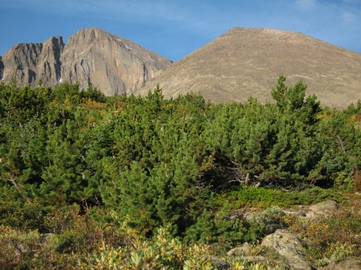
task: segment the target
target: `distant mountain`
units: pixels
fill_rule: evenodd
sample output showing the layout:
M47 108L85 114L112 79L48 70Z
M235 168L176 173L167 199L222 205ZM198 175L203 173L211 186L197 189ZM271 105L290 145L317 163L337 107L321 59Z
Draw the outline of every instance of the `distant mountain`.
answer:
M44 85L52 86L65 81L80 83L81 88L86 88L91 85L96 87L107 95L112 95L115 93L131 93L143 86L145 82L153 77L172 63L171 61L144 48L135 43L118 36L110 34L98 28L86 28L79 31L70 37L68 43L64 45L62 37L53 37L47 40L43 43L29 44L19 44L13 47L0 58L0 77L1 81L8 83L16 76L19 85L29 84L33 86L37 85L38 81L42 79Z
M199 93L209 100L216 102L245 101L252 96L263 102L267 100L272 100L270 93L272 88L276 85L278 76L282 74L287 77L287 84L292 85L301 79L308 87L307 94L316 94L322 105L327 105L333 107L345 107L361 98L361 54L344 49L296 32L267 29L256 29L234 28L171 66L150 81L136 93L143 94L152 89L159 83L165 97L172 97L189 92Z

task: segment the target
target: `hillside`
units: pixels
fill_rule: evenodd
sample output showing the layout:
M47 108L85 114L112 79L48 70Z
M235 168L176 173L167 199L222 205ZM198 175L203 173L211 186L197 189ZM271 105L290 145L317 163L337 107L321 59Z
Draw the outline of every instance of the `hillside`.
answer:
M203 95L207 99L219 103L231 101L246 101L250 95L262 101L271 100L270 90L275 84L276 78L282 74L286 76L290 85L300 80L308 86L307 94L315 94L323 105L334 107L345 107L361 98L361 54L344 49L296 32L267 29L234 28L171 66L144 86L137 93L144 94L159 83L166 97L173 97L188 92L192 92Z

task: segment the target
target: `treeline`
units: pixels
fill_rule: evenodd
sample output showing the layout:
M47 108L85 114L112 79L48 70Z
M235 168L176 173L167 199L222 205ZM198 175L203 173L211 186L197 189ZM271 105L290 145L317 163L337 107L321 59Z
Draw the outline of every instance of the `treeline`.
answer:
M286 78L281 76L271 94L275 102L263 104L252 98L245 103L213 104L205 101L203 97L191 94L165 100L159 87L144 97L126 95L106 97L97 89L91 87L80 92L78 84L64 83L53 88L43 87L17 87L15 81L8 85L0 84L0 197L0 213L1 225L22 226L42 232L50 231L44 219L51 212L74 204L79 205L82 213L87 211L102 212L97 218L107 223L124 222L142 235L150 237L159 226L168 227L173 236L180 236L186 241L212 241L222 236L237 241L244 241L246 227L237 220L227 218L231 205L226 199L221 207L215 197L235 188L242 192L242 187L248 185L290 190L300 190L314 185L324 187L338 187L352 190L355 186L355 173L361 166L361 101L342 111L321 107L315 96L306 96L306 86L300 82L290 87L285 85Z

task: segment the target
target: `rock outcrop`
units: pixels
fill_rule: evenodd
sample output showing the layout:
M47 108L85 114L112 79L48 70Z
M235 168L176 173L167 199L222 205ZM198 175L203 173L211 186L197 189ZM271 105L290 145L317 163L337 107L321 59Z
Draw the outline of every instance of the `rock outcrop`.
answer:
M281 228L269 233L264 231L265 235L260 243L253 245L245 243L241 246L235 247L227 252L227 256L237 258L249 263L261 263L266 260L272 263L273 266L278 265L277 269L288 269L292 270L303 269L337 270L348 269L361 270L361 258L355 257L340 249L336 249L325 257L316 261L311 261L311 257L306 255L307 251L312 247L312 241L301 233L297 233L290 228ZM300 205L300 207L305 210L299 211L293 208L290 210L284 210L280 208L270 208L258 213L253 213L253 220L264 223L268 221L264 218L260 219L266 213L279 215L280 211L292 219L295 218L299 219L301 226L305 229L309 229L312 222L317 222L325 218L332 213L334 216L340 214L344 211L349 211L352 213L359 208L359 199L353 199L347 203L352 203L357 209L352 207L348 209L335 201L331 200L327 200L311 205ZM244 212L243 219L250 213ZM315 266L321 263L324 266ZM333 248L331 243L330 250ZM277 220L273 218L272 222Z
M317 215L326 216L328 215L336 212L338 208L337 204L338 203L332 200L328 200L310 206L309 209L309 210L306 215L309 218L313 218L317 216Z
M73 83L79 82L81 90L93 85L107 95L130 93L143 86L147 80L152 78L171 64L171 61L121 37L110 34L98 28L85 28L70 37L68 43L64 45L62 37L52 37L43 43L31 44L18 44L5 53L0 61L0 79L8 84L15 76L19 85L29 84L35 87L41 78L43 85L53 86L66 81Z
M293 234L288 232L289 231L279 229L274 233L269 235L264 238L261 245L267 247L273 248L282 256L286 259L291 269L313 269L306 260L305 251L303 246L300 240Z

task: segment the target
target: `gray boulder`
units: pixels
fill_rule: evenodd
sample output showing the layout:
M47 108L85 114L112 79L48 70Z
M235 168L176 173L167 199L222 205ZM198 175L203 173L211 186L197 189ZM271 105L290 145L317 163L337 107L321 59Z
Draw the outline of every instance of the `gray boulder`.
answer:
M326 216L330 214L330 213L334 213L338 208L338 203L332 200L327 200L322 202L309 206L309 209L310 211L306 213L306 217L309 218L314 218L320 215Z
M283 229L279 229L274 233L269 235L264 238L261 244L266 247L273 248L280 255L285 258L291 270L302 269L302 270L309 269L313 269L312 267L306 260L304 249L300 240L293 234Z

